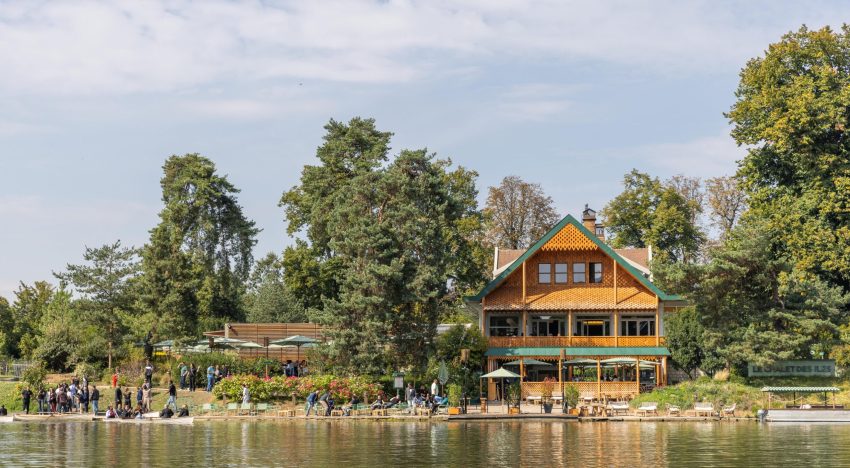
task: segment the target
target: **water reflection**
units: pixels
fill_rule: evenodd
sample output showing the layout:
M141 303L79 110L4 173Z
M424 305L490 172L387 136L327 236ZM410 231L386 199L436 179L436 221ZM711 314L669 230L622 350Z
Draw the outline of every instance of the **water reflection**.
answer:
M850 466L850 451L841 449L850 442L850 425L759 425L755 423L570 423L541 421L473 423L386 422L300 420L296 421L200 422L191 427L105 423L14 423L0 426L0 465L17 466L85 465L136 466L331 466L342 468L368 465L511 466L654 466L736 466L771 465Z

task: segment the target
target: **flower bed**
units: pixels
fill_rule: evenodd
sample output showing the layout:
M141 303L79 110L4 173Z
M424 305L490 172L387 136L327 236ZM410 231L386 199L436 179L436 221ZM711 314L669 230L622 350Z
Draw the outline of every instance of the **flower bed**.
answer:
M346 401L353 394L362 397L365 393L370 398L374 398L381 390L381 386L364 377L340 377L329 375L312 375L304 377L287 377L279 376L266 379L248 374L241 374L222 379L213 389L214 396L219 399L240 400L242 392L242 383L247 384L253 401L269 402L290 399L294 394L297 399L305 399L314 389L320 393L328 389L335 401Z

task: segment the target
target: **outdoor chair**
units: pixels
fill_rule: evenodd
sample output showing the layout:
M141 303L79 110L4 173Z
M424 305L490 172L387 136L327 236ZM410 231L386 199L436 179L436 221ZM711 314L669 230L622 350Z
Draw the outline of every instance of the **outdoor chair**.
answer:
M723 416L734 417L734 413L736 409L737 404L735 403L734 403L730 406L726 406L722 407L721 411Z
M698 417L702 415L705 415L709 417L714 416L715 412L714 405L708 402L701 402L695 404L693 410L694 414Z
M681 408L678 406L667 403L666 408L668 416L680 416L681 414Z
M642 402L636 410L636 415L641 415L641 412L644 416L648 416L650 412L651 413L657 415L657 402Z
M235 415L238 411L239 407L239 403L228 403L226 409L226 415L230 415L232 413Z
M213 414L214 410L214 405L209 403L206 403L201 406L201 408L200 412L204 414L211 415Z
M608 404L607 408L612 414L617 415L621 413L628 414L630 407L627 402L613 401Z
M255 408L254 414L259 416L261 413L264 415L268 413L269 409L269 404L267 403L258 403Z

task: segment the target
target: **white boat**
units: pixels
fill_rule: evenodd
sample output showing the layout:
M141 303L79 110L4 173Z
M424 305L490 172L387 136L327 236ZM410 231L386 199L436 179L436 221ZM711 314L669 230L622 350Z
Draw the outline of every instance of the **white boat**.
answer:
M178 425L192 425L195 417L184 417L180 418L176 417L168 418L162 418L158 417L147 417L139 419L105 418L102 419L103 422L112 423L139 424L155 424Z
M0 416L0 423L10 423L14 421L14 416Z
M21 414L19 413L12 416L14 422L58 422L81 421L91 421L95 418L90 414L69 413L59 414Z

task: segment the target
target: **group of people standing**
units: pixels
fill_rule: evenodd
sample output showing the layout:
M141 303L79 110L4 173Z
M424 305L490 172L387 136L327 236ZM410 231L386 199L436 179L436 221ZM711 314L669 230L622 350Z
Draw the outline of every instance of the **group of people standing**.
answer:
M73 412L88 413L91 406L95 414L99 409L100 392L95 385L90 385L84 376L81 383L79 378L73 378L70 384L64 383L59 384L54 387L41 388L35 393L27 386L21 392L22 402L22 408L25 414L30 414L33 396L37 402L37 413L41 414L54 413L69 413Z

